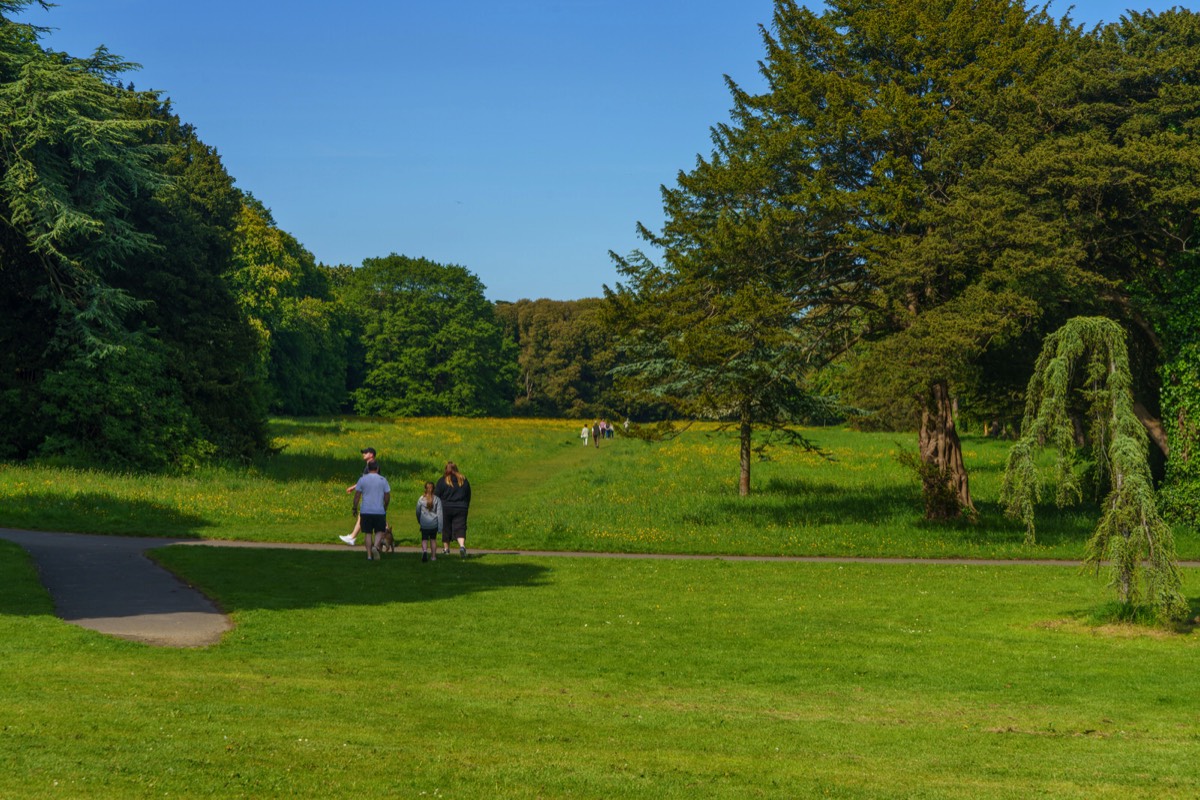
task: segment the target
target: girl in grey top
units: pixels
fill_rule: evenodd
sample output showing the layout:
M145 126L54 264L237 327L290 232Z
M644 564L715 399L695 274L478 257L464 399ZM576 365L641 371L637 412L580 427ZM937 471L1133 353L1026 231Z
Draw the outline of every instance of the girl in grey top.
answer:
M417 499L416 514L421 536L421 543L422 561L436 560L436 541L443 528L443 509L441 500L434 492L435 484L427 481L424 486L424 494ZM426 551L427 543L429 552Z

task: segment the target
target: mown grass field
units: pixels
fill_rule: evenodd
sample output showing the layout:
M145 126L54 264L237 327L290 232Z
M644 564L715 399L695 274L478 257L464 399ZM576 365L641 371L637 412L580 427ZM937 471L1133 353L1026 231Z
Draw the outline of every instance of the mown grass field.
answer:
M1112 593L1098 577L1068 567L609 559L488 554L427 564L407 553L370 565L357 550L299 551L175 547L154 556L217 601L236 625L220 644L196 650L160 649L103 636L59 621L24 550L0 540L0 798L298 797L555 798L1189 798L1200 796L1200 704L1193 686L1200 661L1200 633L1113 624ZM208 538L329 542L352 525L345 488L360 472L359 447L376 446L396 495L393 517L403 542L421 482L451 457L462 465L475 487L470 539L473 548L642 552L1079 558L1096 509L1044 510L1034 548L995 505L1005 444L968 438L965 445L981 519L973 525L931 526L921 522L917 485L894 459L907 437L811 430L832 460L790 450L754 467L755 496L736 498L736 449L731 439L698 431L659 446L619 438L585 450L577 438L580 422L277 420L279 454L249 467L175 476L127 476L47 465L0 467L0 526ZM1186 569L1185 592L1200 613L1200 570ZM1200 555L1194 531L1177 531L1181 556Z
M353 525L346 489L361 472L360 448L374 445L394 491L392 522L407 543L417 541L412 507L424 481L437 476L447 458L457 461L474 487L469 536L473 547L627 552L1033 558L1079 558L1097 517L1095 504L1061 511L1046 503L1038 517L1038 545L1025 546L1021 525L1005 518L996 504L1008 442L966 437L963 448L981 518L975 524L933 525L923 522L917 483L895 458L900 449L916 447L914 435L857 433L832 428L807 431L826 456L797 450L772 449L772 460L754 464L752 497L737 497L737 446L732 435L696 429L673 441L653 444L619 437L585 449L580 443L578 421L429 419L389 421L279 419L272 424L280 452L248 467L212 469L187 475L124 475L52 465L0 465L0 527L262 541L330 542ZM1200 537L1194 529L1176 529L1178 551L1183 558L1200 558Z
M108 637L58 622L22 550L0 541L0 646L6 675L0 686L0 798L112 797L777 798L1194 798L1199 792L1200 703L1194 690L1199 637L1095 624L1110 596L1099 582L1065 567L623 560L489 555L424 564L409 554L373 566L353 553L176 547L157 552L166 564L209 592L231 613L237 626L220 645L194 650L157 649ZM1187 571L1187 594L1200 595L1196 572Z

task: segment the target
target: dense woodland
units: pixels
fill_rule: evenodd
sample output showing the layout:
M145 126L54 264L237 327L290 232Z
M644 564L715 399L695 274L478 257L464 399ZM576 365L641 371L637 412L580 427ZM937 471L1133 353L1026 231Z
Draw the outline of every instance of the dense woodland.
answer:
M216 149L173 113L169 100L127 84L130 65L103 49L84 57L49 51L19 13L34 0L0 0L0 371L0 459L67 458L127 468L187 467L215 459L246 459L267 447L267 415L522 415L725 421L741 435L743 492L749 492L751 453L772 435L804 445L796 424L831 419L918 433L918 461L930 517L970 516L973 506L957 433L964 427L1016 436L1028 411L1026 391L1044 339L1073 317L1107 317L1124 331L1135 411L1150 437L1161 493L1175 513L1194 519L1200 506L1200 277L1193 245L1200 194L1200 19L1187 10L1127 17L1092 31L1017 0L833 0L821 14L783 0L763 28L765 90L753 95L731 82L732 114L712 128L713 150L663 190L663 230L642 229L648 252L615 255L623 281L592 300L491 302L469 268L391 253L353 265L322 265L226 172ZM1085 411L1096 403L1095 376L1066 374L1080 446L1094 438Z

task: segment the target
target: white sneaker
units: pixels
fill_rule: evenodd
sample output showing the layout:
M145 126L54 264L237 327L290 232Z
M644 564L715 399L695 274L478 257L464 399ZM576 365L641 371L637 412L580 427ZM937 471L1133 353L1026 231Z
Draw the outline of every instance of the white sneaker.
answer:
M346 544L350 546L355 546L355 538L352 534L348 534L337 537Z

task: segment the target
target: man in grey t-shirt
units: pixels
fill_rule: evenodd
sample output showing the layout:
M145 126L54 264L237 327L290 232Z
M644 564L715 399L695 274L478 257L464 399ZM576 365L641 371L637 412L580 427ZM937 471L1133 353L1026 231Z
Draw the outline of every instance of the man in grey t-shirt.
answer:
M354 507L358 512L368 560L379 560L383 534L387 526L386 511L390 501L390 486L385 478L378 473L378 462L373 459L367 462L367 471L359 480L355 487Z

